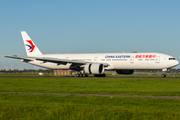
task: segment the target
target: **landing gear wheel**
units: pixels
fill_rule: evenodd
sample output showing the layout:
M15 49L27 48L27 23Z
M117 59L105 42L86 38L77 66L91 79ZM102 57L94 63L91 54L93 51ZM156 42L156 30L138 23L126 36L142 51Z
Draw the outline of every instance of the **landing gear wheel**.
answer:
M76 74L76 77L80 77L80 74Z
M76 74L76 77L88 77L88 74Z
M94 74L94 77L106 77L106 74Z
M102 77L106 77L106 74L102 74Z
M85 77L88 77L88 74L85 74Z
M166 77L166 74L162 74L161 77L164 78Z
M80 77L83 77L83 74L80 74Z
M83 74L83 77L88 77L88 74Z

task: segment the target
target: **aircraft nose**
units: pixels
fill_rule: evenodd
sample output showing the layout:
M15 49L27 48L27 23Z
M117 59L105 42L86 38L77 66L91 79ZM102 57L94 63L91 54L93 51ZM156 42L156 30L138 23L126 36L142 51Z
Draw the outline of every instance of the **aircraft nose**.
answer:
M177 66L179 63L176 59L174 62L173 60L173 67Z
M177 65L180 63L176 60L175 63Z
M180 63L176 60L172 60L174 61L170 61L169 66L170 67L174 67L178 65Z

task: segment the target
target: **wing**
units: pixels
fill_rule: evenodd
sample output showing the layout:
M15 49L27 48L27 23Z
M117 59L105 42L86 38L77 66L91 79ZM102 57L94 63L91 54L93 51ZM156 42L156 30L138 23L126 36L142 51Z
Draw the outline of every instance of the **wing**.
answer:
M15 55L11 55L9 56L5 56L3 57L11 58L24 60L24 62L27 62L35 60L29 57L19 56Z
M84 65L88 62L83 61L79 61L71 60L64 59L52 58L45 57L41 58L40 57L38 58L34 58L37 60L45 62L50 62L60 64L66 65L68 63L72 63L72 65L79 66Z
M42 57L28 57L13 55L9 55L11 56L4 56L4 57L17 59L26 60L24 61L29 62L35 60L43 61L45 64L45 62L49 62L56 63L60 65L61 64L66 65L68 63L72 63L72 65L80 66L83 65L84 65L88 62L82 61L71 60L63 59L54 58Z
M13 55L9 55L11 56L3 56L9 58L20 59L24 61L25 62L29 62L35 60L43 61L45 63L46 62L57 63L59 66L60 64L67 65L65 64L70 63L74 66L78 66L85 65L90 62L75 60L61 59L55 58L41 57L28 57ZM103 63L104 67L108 67L109 65L110 64Z

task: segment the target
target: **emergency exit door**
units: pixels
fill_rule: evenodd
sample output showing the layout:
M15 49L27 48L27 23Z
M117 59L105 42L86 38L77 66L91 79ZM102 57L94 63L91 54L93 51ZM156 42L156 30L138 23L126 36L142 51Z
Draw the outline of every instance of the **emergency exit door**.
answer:
M134 63L134 56L131 56L130 61L130 63Z
M98 61L98 57L94 57L94 62L97 62Z

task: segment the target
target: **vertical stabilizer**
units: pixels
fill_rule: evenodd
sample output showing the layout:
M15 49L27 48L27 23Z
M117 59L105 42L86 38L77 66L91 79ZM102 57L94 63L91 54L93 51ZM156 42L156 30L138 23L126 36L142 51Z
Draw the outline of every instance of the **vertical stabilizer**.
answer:
M35 56L42 55L41 51L39 50L37 46L36 46L32 40L25 31L21 31L21 33L25 47L25 51L26 49L27 56Z

